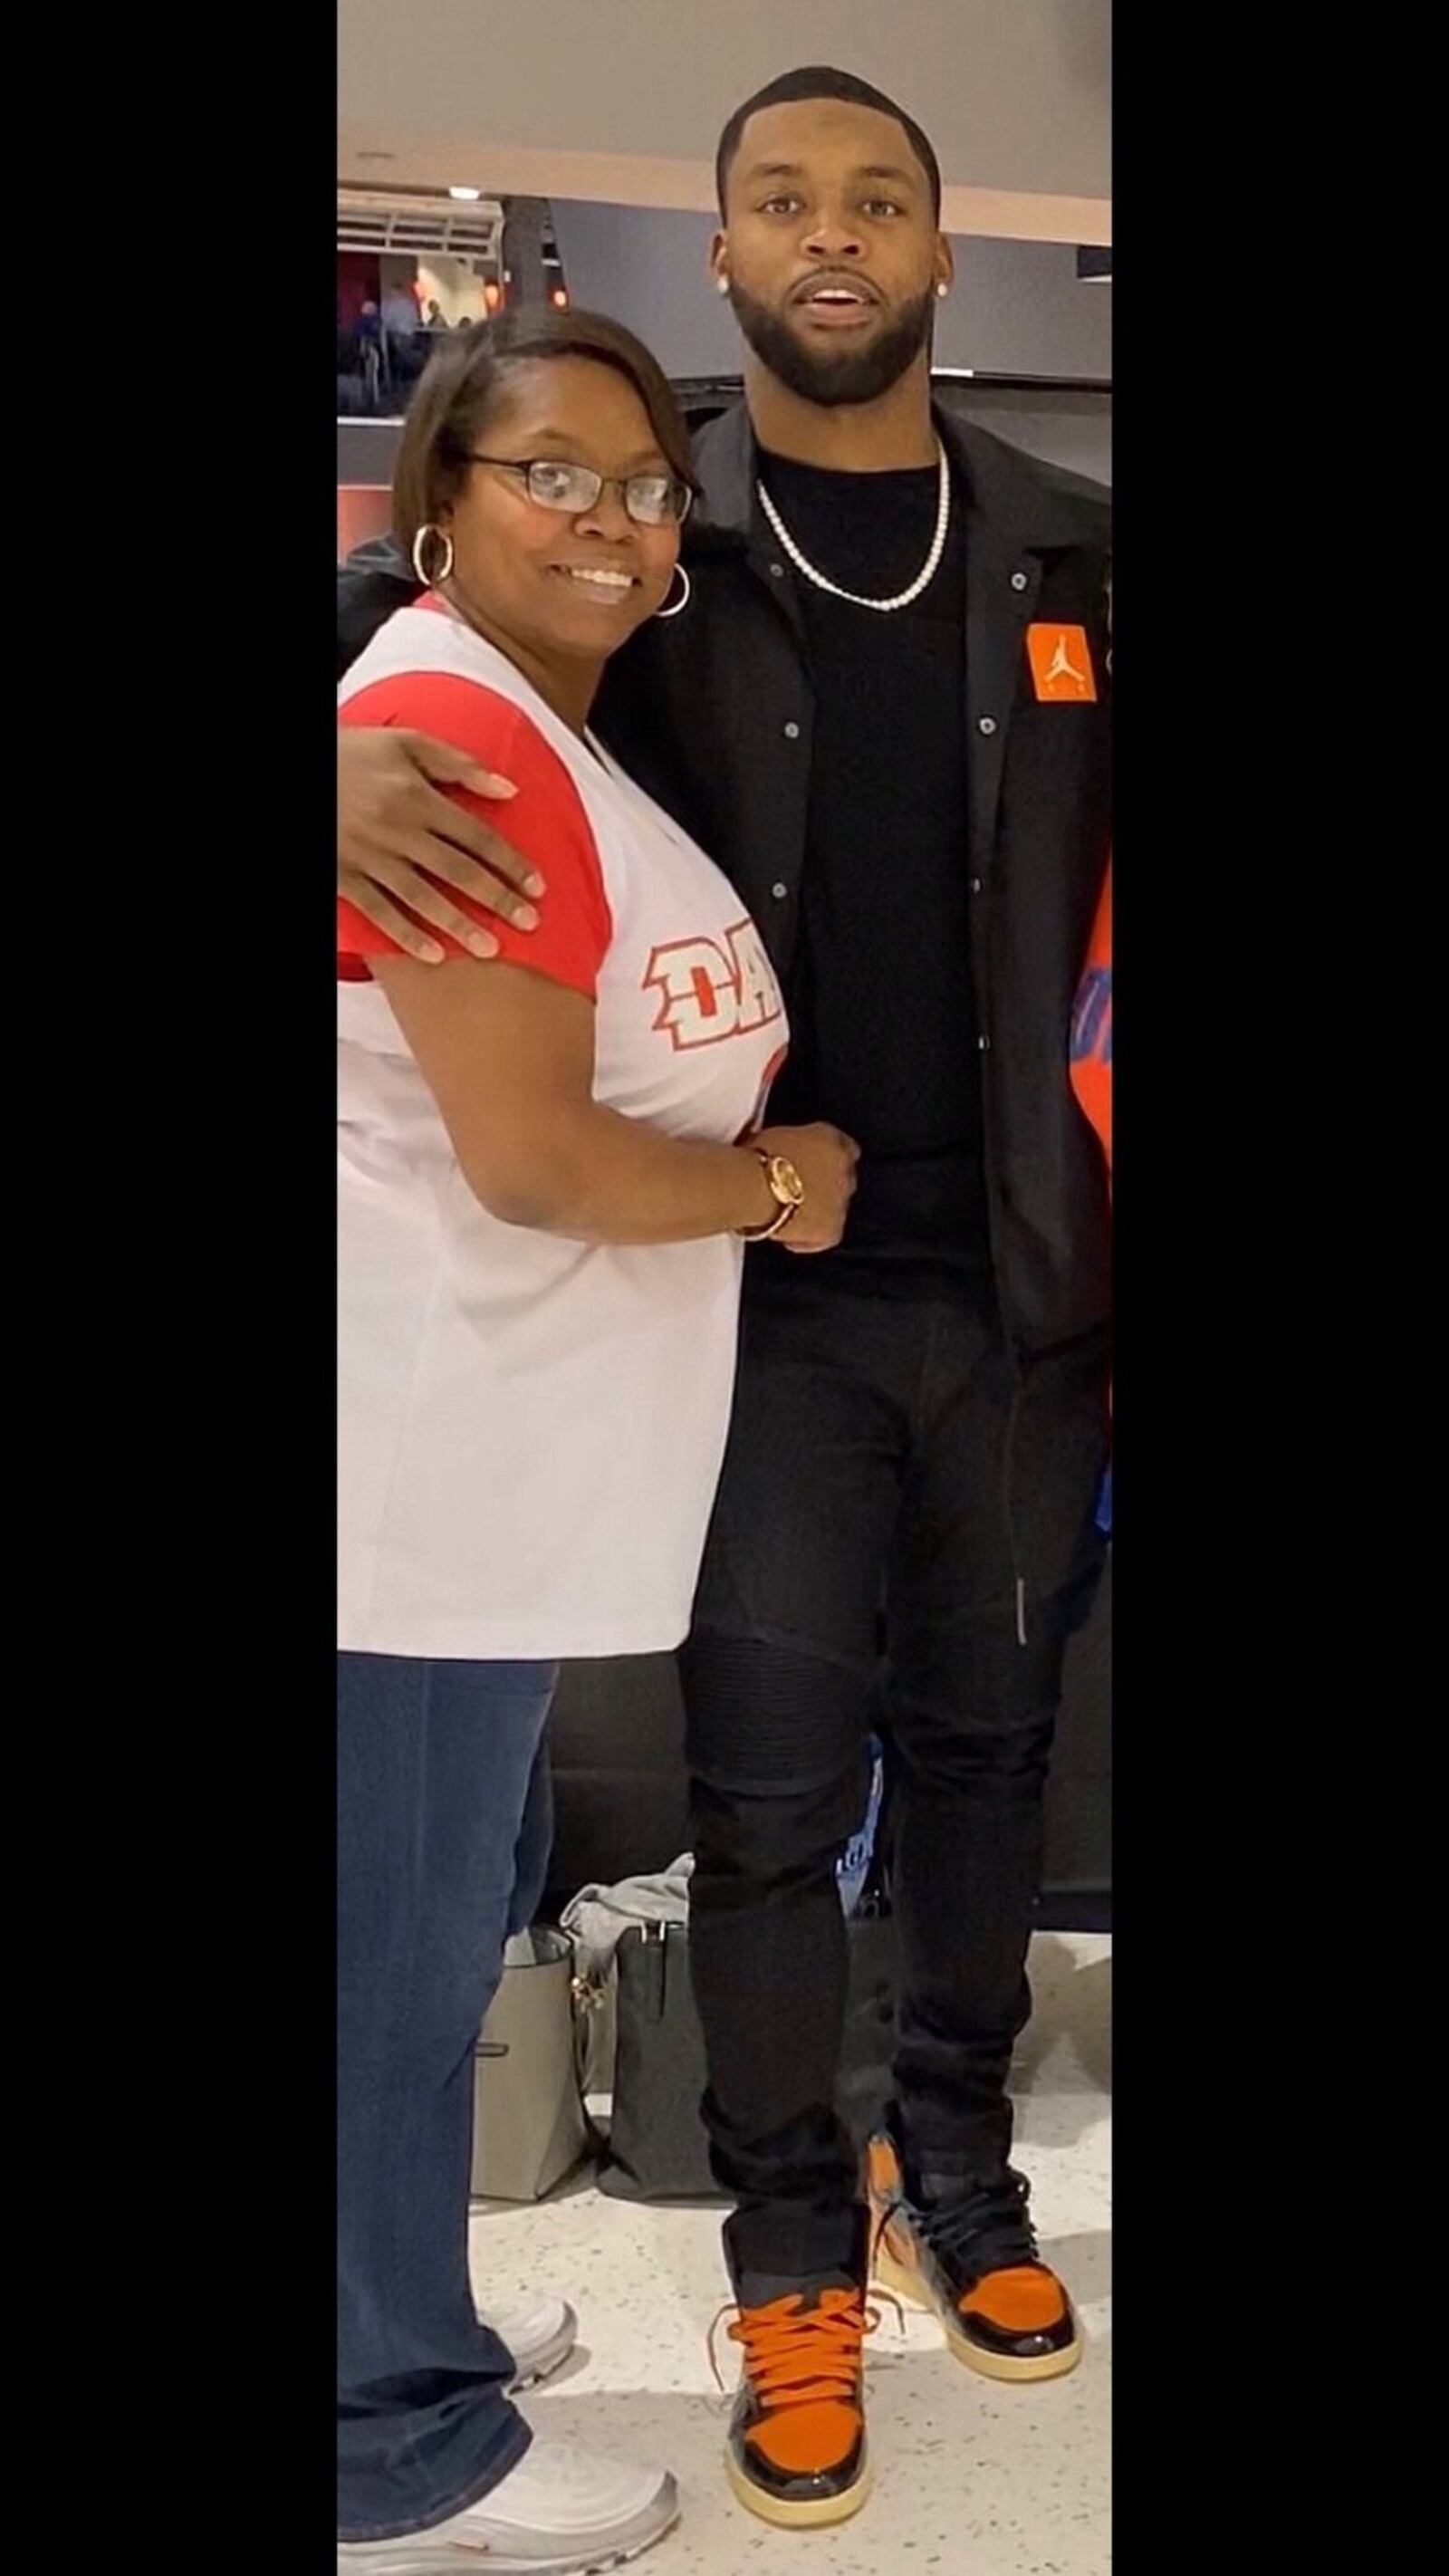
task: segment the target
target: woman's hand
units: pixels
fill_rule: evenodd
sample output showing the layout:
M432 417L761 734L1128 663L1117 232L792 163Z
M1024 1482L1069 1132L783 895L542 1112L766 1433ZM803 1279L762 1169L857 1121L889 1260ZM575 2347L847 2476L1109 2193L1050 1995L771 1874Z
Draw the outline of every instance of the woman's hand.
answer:
M860 1148L854 1141L830 1124L819 1123L804 1127L766 1129L751 1140L754 1150L783 1157L794 1165L804 1185L805 1199L773 1242L794 1253L816 1253L834 1248L841 1240L857 1178Z
M686 1243L766 1224L778 1211L754 1153L738 1145L679 1138L599 1104L593 1097L596 1008L582 993L503 960L482 976L461 959L434 970L405 957L378 956L371 965L447 1128L464 1180L483 1208L504 1223L581 1242L627 1246ZM821 1216L829 1210L827 1241L838 1235L844 1164L855 1148L826 1128L775 1131L814 1191L807 1239L813 1244Z
M543 881L524 858L485 823L439 791L450 784L499 800L514 796L515 786L485 770L458 749L407 729L340 727L338 733L338 891L416 961L438 965L447 953L410 914L448 933L474 957L496 957L499 944L488 930L458 909L429 879L438 879L524 931L536 927L538 916L527 898L543 893Z

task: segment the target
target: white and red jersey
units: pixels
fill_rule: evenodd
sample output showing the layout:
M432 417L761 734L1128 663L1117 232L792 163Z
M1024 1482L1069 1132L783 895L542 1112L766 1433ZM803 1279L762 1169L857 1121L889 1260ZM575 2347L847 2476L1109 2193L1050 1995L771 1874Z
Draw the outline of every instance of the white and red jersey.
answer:
M669 1247L595 1247L501 1224L469 1192L438 1111L365 958L394 948L387 936L339 901L339 1645L361 1651L447 1658L554 1659L666 1650L684 1635L732 1402L742 1246L727 1235ZM352 668L339 691L342 723L412 727L453 743L517 786L514 800L467 803L535 864L548 885L532 934L488 918L505 958L577 989L595 1002L595 1098L678 1137L732 1143L757 1125L787 1038L781 994L757 932L722 873L600 750L574 736L500 652L434 605L395 614Z

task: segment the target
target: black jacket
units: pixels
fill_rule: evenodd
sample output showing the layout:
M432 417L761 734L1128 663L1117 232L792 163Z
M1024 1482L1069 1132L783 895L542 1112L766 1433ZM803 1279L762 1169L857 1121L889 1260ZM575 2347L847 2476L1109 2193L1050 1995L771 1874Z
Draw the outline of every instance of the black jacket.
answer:
M1111 732L1107 654L1108 505L1098 490L939 410L936 418L968 497L966 667L972 791L962 856L976 897L972 964L982 1042L988 1189L995 1277L1008 1334L1021 1356L1041 1354L1104 1324L1111 1299L1108 1200L1100 1150L1073 1097L1067 1063L1072 1007L1092 928L1109 846ZM695 453L703 490L683 535L694 598L680 617L648 624L610 663L593 716L598 732L630 774L676 816L731 877L757 921L787 989L797 930L805 847L813 706L795 585L756 500L753 439L744 405L736 405L699 432ZM415 588L391 540L361 550L339 569L339 660L344 671L378 626ZM1096 704L1038 702L1026 639L1031 623L1085 628L1099 692ZM882 900L890 900L891 851L880 851Z

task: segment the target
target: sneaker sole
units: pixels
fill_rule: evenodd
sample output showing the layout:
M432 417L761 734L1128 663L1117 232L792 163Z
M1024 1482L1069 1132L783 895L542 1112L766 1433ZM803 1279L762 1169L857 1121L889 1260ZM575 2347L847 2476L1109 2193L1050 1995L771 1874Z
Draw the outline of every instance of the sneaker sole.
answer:
M850 2488L835 2497L796 2504L766 2494L747 2477L730 2452L725 2453L725 2470L737 2499L752 2515L776 2527L792 2529L824 2528L842 2523L858 2513L869 2498L874 2482L873 2471L868 2465Z
M1067 2376L1078 2367L1082 2356L1082 2341L1079 2329L1070 2345L1055 2353L1021 2358L993 2353L978 2346L924 2289L915 2270L901 2264L882 2242L872 2269L873 2280L905 2303L938 2318L954 2356L979 2375L997 2382L1020 2384L1039 2382Z
M510 2384L510 2394L517 2394L538 2386L553 2377L566 2363L576 2348L578 2328L575 2320L560 2330L552 2342L542 2347Z
M631 2533L590 2550L572 2550L549 2556L509 2554L495 2546L439 2548L426 2533L392 2541L337 2545L337 2576L352 2576L352 2571L365 2571L365 2576L450 2576L530 2576L602 2576L641 2557L677 2526L681 2509L677 2499L666 2517L641 2517Z

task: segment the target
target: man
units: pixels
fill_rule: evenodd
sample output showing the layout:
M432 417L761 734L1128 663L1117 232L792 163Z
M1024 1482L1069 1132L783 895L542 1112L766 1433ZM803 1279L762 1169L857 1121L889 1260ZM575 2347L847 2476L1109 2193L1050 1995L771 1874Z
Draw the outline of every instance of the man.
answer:
M354 329L357 368L364 390L366 404L375 407L381 395L384 358L383 328L379 304L374 298L362 301Z
M387 331L406 337L418 329L420 321L415 281L402 282L394 280L385 290L382 302L382 319Z
M415 287L410 283L394 283L386 289L382 300L381 319L387 341L390 361L395 369L400 359L405 362L410 356L413 337L420 330L420 318Z
M860 2368L872 2223L833 2094L845 2003L846 1938L834 1866L861 1813L873 1690L882 1679L896 1774L891 1863L902 1959L895 2103L870 2163L883 2268L937 2308L960 2358L1003 2379L1055 2376L1079 2357L1070 2300L1038 2256L1024 2182L1010 2167L1009 2059L1030 2007L1024 1967L1040 1865L1042 1799L1067 1637L1088 1608L1102 1553L1092 1514L1106 1452L1107 1199L1100 1155L1068 1083L1068 1028L1108 850L1107 513L1100 495L931 409L930 317L954 277L930 142L894 103L847 74L810 68L773 83L733 115L721 140L714 277L744 332L746 399L696 440L703 496L685 531L691 605L616 656L595 714L606 744L734 876L789 991L794 1044L773 1103L782 1118L828 1117L862 1142L859 1192L840 1252L808 1263L751 1255L732 1433L683 1668L694 1835L691 1954L708 2061L707 2118L717 2179L737 2202L725 2230L744 2365L726 2464L743 2503L775 2524L823 2525L856 2511L869 2485ZM342 783L340 846L348 892L424 955L428 922L488 948L448 885L516 914L531 898L504 842L425 783L464 777L450 753L354 737ZM403 591L372 549L340 576L343 663Z

